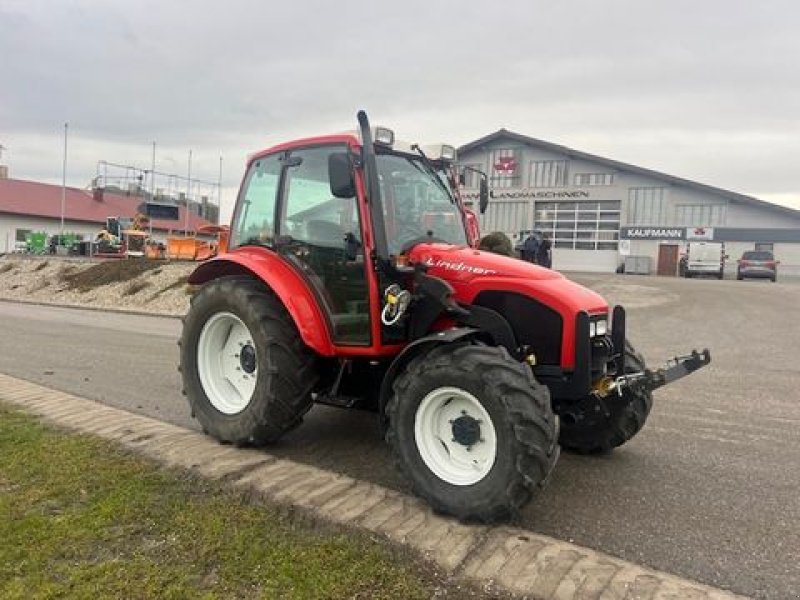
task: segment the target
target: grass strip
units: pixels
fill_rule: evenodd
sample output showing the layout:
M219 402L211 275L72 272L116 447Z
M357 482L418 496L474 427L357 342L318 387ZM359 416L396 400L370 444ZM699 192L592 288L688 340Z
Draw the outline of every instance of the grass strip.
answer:
M43 425L27 415L0 405L0 598L75 598L386 598L475 597L484 595L477 590L463 588L436 575L426 564L398 549L357 533L309 524L217 484L175 471L169 471L97 438L63 432Z

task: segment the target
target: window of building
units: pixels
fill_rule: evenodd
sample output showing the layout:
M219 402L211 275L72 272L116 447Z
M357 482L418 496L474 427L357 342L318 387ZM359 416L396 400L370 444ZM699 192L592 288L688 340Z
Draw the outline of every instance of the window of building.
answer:
M599 202L536 202L534 214L534 228L548 235L556 248L588 250L616 250L618 246L620 222L620 201L601 201Z
M530 165L530 187L537 188L541 188L562 187L566 186L568 180L567 175L567 161L563 160L552 160L548 161L532 161Z
M576 173L574 177L574 185L579 186L608 186L613 185L613 181L614 177L613 173Z
M701 227L711 227L725 225L726 205L722 204L696 204L694 205L677 205L675 208L675 224L679 225Z
M490 168L489 183L490 187L501 188L519 187L521 180L519 164L519 150L516 148L506 148L504 149L496 149L491 152L490 159Z
M25 229L16 229L15 237L15 241L18 242L26 242L27 235L31 233L31 230Z
M636 187L629 189L628 201L627 222L631 225L661 225L666 224L666 215L665 188L659 187Z

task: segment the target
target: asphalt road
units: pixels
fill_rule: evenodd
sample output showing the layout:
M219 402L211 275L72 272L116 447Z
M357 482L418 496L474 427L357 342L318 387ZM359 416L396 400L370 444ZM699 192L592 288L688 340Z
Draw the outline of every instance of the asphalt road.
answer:
M635 562L759 598L800 598L800 284L750 281L683 280L653 277L584 275L574 278L629 308L628 333L652 366L694 347L711 347L714 363L698 373L657 392L655 408L644 430L630 443L606 457L583 457L563 454L549 487L527 508L519 524L534 531L587 546ZM0 302L0 371L15 376L195 429L180 391L176 341L181 326L178 320ZM393 467L373 414L318 406L309 413L303 425L268 451L400 489L407 488Z

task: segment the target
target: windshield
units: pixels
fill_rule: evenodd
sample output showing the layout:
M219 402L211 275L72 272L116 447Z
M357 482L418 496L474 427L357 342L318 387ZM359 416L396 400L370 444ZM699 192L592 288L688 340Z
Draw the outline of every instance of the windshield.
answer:
M392 154L381 154L376 156L385 216L389 254L396 255L410 242L417 240L423 241L428 238L457 245L467 245L467 240L460 210L452 195L445 175L442 171L432 172L420 159Z

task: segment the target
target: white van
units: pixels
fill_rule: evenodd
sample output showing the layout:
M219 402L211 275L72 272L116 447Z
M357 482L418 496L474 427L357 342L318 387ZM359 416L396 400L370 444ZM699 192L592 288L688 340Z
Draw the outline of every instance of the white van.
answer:
M683 276L688 278L697 275L711 275L723 280L724 272L724 262L726 258L724 244L720 242L689 242L686 246L686 251L680 262L680 271Z

